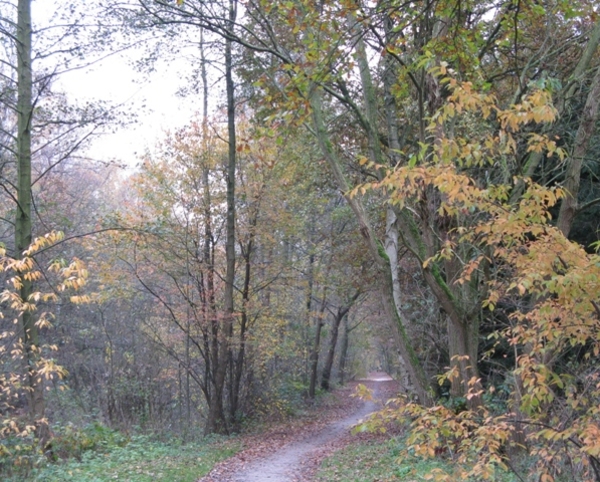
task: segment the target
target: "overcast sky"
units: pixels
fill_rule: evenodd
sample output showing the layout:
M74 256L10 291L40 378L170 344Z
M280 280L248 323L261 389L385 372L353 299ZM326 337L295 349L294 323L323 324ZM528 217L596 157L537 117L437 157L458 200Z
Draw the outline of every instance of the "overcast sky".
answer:
M146 148L152 147L165 130L173 130L186 124L200 107L202 103L193 96L182 98L176 95L178 89L182 87L185 80L186 63L175 61L168 65L159 62L155 72L147 75L138 73L130 66L131 58L140 53L133 51L124 54L114 55L90 68L69 72L60 76L55 85L74 101L97 99L106 100L119 104L124 103L130 111L138 113L136 122L121 128L94 141L89 150L89 156L106 160L112 158L132 166L136 163L136 153L142 153Z
M57 91L65 92L71 103L78 103L91 100L101 100L108 101L112 104L123 104L126 110L137 114L135 123L117 128L116 132L95 140L88 150L88 155L95 159L108 160L112 159L133 167L138 161L136 153L141 154L164 136L165 130L174 130L183 126L201 109L202 101L196 94L183 98L176 93L188 82L193 69L193 61L168 46L165 55L169 61L158 61L155 65L155 70L150 74L139 73L132 66L133 62L143 57L145 53L143 48L133 49L110 56L89 67L60 74L53 83L53 88ZM55 21L52 17L55 11L64 11L69 5L68 0L34 0L32 7L32 16L37 27L48 25ZM217 92L211 92L210 104L214 108L220 96ZM189 51L197 55L197 48L192 41L185 42ZM51 65L47 66L52 70L52 58L48 58Z

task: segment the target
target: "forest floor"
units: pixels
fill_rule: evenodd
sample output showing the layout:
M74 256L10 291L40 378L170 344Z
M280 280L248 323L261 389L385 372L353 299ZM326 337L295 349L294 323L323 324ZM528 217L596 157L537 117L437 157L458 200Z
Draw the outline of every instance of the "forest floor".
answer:
M369 374L368 378L355 381L335 391L323 401L309 410L301 417L286 423L276 424L259 433L249 434L242 437L243 449L234 456L216 465L210 473L197 482L306 482L316 480L316 474L322 461L335 452L362 438L377 437L369 434L351 435L351 427L374 411L382 407L384 402L398 393L398 383L384 373L376 372ZM365 384L373 393L373 401L364 401L352 396L358 383Z

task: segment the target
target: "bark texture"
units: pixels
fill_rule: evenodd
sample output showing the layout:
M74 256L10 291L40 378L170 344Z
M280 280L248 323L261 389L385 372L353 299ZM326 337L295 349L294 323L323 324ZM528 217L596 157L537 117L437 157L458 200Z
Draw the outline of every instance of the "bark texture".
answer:
M17 205L15 221L15 257L20 259L31 244L32 240L32 225L31 144L31 128L33 112L32 95L32 45L31 0L19 0L18 5L17 36L17 73L18 77L17 110L18 123L17 144ZM45 405L43 380L37 366L39 358L39 331L32 312L25 310L20 317L20 326L26 367L27 387L30 419L36 428L36 435L42 445L50 435L45 417ZM33 283L23 278L20 294L22 300L27 303L33 291Z
M565 180L563 186L566 192L564 199L562 201L557 222L557 226L565 236L569 235L578 207L578 198L581 174L585 155L588 151L591 139L595 131L598 118L600 99L600 68L598 68L593 78L584 108L581 116L581 120L576 134L573 151L565 175Z

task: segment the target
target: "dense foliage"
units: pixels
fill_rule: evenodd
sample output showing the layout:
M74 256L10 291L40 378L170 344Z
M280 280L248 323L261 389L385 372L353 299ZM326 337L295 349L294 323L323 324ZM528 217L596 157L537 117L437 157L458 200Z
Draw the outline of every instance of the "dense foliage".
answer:
M368 425L377 430L392 422L409 426L408 438L396 455L445 458L430 474L440 480L493 479L499 468L525 480L600 480L599 280L598 231L599 194L600 10L593 0L276 1L254 0L92 2L87 23L77 16L58 38L30 19L31 1L20 0L1 7L8 74L2 77L1 156L3 275L8 287L2 296L1 415L6 430L2 453L18 461L14 435L51 458L53 428L69 422L83 428L96 420L119 429L170 431L190 440L198 431L234 433L260 417L287 416L299 401L371 369L383 368L402 381L403 393ZM195 71L187 93L203 98L203 110L185 127L165 134L139 158L137 172L119 176L115 169L76 156L88 135L113 117L99 107L65 108L46 80L77 59L91 58L114 41L151 42L141 64L185 50ZM82 287L86 275L86 294L63 303L58 291ZM79 48L82 39L94 40L94 48Z

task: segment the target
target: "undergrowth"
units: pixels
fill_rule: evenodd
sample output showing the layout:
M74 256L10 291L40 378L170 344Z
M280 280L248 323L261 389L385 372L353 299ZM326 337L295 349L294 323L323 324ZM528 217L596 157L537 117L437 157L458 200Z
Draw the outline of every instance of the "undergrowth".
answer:
M98 482L112 480L125 480L131 482L193 482L210 471L216 463L236 453L240 448L239 443L231 439L217 439L213 438L200 442L181 443L175 439L165 442L143 435L126 436L121 433L98 424L94 424L83 429L68 427L62 428L45 452L33 449L32 444L24 440L3 440L2 445L4 451L0 457L0 479L9 482Z
M395 481L414 482L428 480L435 480L434 475L437 470L451 471L452 465L442 459L425 459L420 457L412 456L401 458L401 455L404 451L404 444L402 438L394 438L386 441L379 441L357 442L335 453L330 457L324 460L317 475L317 481L322 482L370 482L374 481L387 482ZM517 482L517 478L510 474L499 470L495 482Z

